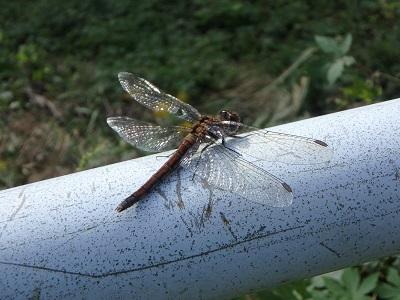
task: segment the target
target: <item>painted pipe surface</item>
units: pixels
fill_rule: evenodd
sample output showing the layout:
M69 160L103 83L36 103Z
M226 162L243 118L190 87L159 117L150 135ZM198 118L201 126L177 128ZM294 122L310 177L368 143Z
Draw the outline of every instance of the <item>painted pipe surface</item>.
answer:
M1 191L0 196L0 275L1 299L26 299L32 297L53 299L222 299L306 278L391 255L400 253L400 117L400 99L377 104L275 127L275 131L315 138L327 142L334 152L331 162L313 165L289 165L281 163L259 162L260 166L288 183L293 188L294 204L284 208L274 208L261 205L194 180L187 171L180 169L137 205L122 213L115 212L115 207L149 178L166 159L158 154Z

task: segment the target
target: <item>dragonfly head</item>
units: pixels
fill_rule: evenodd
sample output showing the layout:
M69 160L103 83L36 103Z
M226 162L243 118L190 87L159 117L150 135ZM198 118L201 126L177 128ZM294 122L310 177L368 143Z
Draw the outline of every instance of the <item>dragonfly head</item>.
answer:
M219 119L225 121L229 121L238 122L238 123L240 122L240 118L238 114L235 112L223 110L219 113Z

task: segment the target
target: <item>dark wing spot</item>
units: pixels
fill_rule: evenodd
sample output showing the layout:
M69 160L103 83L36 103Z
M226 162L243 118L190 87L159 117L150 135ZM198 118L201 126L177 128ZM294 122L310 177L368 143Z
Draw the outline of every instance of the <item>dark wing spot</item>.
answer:
M291 187L287 184L283 182L282 185L287 191L291 193L292 191Z
M328 147L328 146L325 142L318 140L314 140L314 142L324 147Z

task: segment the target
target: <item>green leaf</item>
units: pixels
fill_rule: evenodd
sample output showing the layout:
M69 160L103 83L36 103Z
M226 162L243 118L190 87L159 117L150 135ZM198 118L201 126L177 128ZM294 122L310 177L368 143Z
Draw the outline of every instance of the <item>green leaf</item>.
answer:
M338 50L338 45L335 39L333 38L326 37L317 35L317 36L314 37L315 41L320 48L326 53L336 53Z
M342 276L342 281L349 291L354 291L358 288L360 281L360 277L358 273L355 269L351 268L349 268L345 270Z
M342 56L346 54L350 49L352 42L352 35L350 33L346 35L346 36L342 42L339 46L339 51L341 55Z
M328 290L329 290L335 293L335 294L339 294L344 292L344 288L343 287L340 283L340 282L332 278L328 277L324 277L323 279L326 286Z
M400 290L386 283L381 283L383 284L379 284L375 291L376 291L379 296L380 297L384 299L394 299L400 295Z
M329 66L327 73L327 80L329 84L329 85L333 85L336 81L342 74L344 69L344 61L340 59L337 60Z
M382 92L382 89L373 85L373 82L369 81L366 81L354 80L350 86L345 87L341 88L341 91L352 101L362 100L366 103L372 103L373 100L381 96Z
M359 292L363 294L367 294L371 292L377 286L378 278L378 274L374 273L376 274L372 274L364 279L361 284L359 288Z
M344 61L345 66L350 66L356 62L355 58L351 56L344 56L340 59Z
M312 289L310 292L311 296L311 299L316 300L320 300L331 299L333 298L329 296L333 294L329 292L325 289L325 290Z
M392 267L391 266L388 270L387 276L387 280L390 284L386 283L379 284L377 288L376 289L377 294L382 298L385 299L396 300L400 300L400 280L399 271Z
M400 287L400 276L398 271L394 268L389 268L387 278L388 282L389 282L398 287Z

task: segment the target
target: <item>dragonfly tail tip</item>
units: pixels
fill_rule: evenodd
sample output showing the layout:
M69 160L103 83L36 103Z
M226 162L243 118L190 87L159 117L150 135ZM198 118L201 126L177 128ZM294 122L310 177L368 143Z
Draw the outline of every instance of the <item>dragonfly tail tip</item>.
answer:
M119 213L123 211L124 209L120 204L115 210Z

